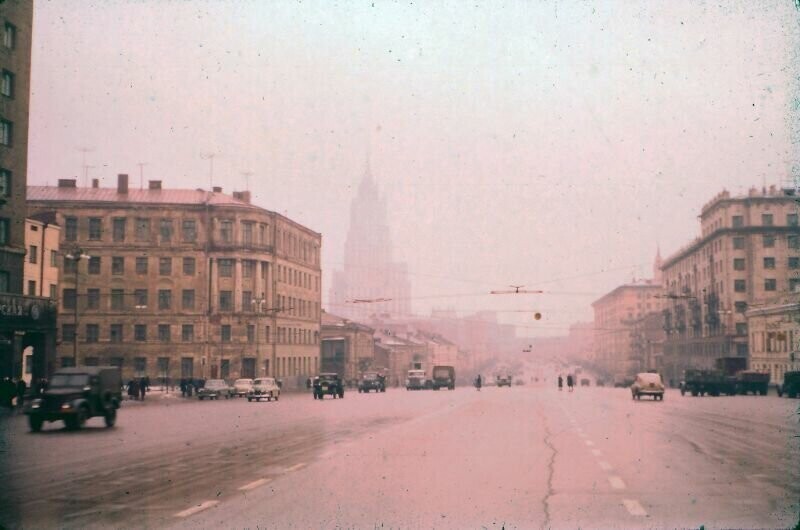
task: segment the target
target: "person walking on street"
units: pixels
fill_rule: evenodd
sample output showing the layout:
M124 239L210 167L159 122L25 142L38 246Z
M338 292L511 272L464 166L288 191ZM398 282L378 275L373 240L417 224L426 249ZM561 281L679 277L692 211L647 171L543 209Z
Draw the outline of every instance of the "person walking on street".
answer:
M567 385L570 393L571 392L573 391L573 376L570 374L568 374L567 379Z
M563 379L561 375L559 375L558 378L558 390L561 391L562 391L563 385Z
M180 384L179 384L182 396L182 397L186 397L187 389L187 383L186 378L181 378L180 380Z
M23 408L25 396L25 393L27 389L27 385L24 379L20 378L17 383L16 389L17 397L17 405L19 409Z
M482 382L482 378L480 374L478 374L477 378L476 376L475 385L477 390L479 391L481 390Z
M146 394L147 387L145 378L141 378L139 381L139 396L140 400L144 401Z

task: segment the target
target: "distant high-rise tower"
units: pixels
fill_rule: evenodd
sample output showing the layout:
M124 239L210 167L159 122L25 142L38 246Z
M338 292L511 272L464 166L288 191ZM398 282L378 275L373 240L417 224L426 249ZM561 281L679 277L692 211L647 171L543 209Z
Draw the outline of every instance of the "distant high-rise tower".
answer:
M329 299L331 312L353 320L364 320L375 314L387 313L393 316L410 315L410 294L411 290L406 263L393 262L391 240L386 213L386 203L379 193L368 163L365 173L351 207L349 232L346 239L343 270L334 271ZM370 300L389 299L389 301L376 303L368 302L353 303L354 300Z

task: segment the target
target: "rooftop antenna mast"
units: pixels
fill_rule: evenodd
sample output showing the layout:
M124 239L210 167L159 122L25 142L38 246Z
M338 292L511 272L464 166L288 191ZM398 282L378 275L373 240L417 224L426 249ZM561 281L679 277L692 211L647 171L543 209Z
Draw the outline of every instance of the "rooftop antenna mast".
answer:
M77 148L82 154L82 167L84 175L84 186L88 186L88 172L90 168L94 168L94 166L87 165L86 158L86 154L95 151L93 147L82 146Z
M141 162L137 163L140 171L140 189L143 189L143 167L148 164L144 162Z
M213 188L214 159L217 155L217 153L210 152L212 153L205 153L200 155L201 159L208 160L210 164L209 175L210 189L214 189Z
M245 191L250 191L250 177L255 173L249 170L241 171L241 175L243 175L245 180Z

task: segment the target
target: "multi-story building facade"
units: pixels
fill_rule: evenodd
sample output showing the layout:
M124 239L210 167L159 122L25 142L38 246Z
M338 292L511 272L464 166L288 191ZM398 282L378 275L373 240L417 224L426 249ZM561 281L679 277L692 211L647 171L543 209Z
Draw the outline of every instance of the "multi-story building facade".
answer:
M222 193L221 187L212 191L163 189L160 181L150 181L148 190L129 189L127 175L119 175L117 188L77 187L74 179L61 179L58 186L31 186L28 190L28 208L33 212L54 212L61 231L59 312L61 320L58 355L61 365L110 363L122 367L124 377L148 375L152 378L277 376L290 386L301 383L319 367L320 295L320 235L279 214L251 205L249 192Z
M30 296L47 297L54 301L58 298L60 226L55 223L55 214L50 213L31 216L25 221L26 247L27 251L24 265L23 282L26 295Z
M338 372L345 380L351 383L356 382L364 371L374 371L387 366L380 367L375 364L374 329L368 326L323 311L321 322L321 345L321 371Z
M0 3L0 377L23 377L23 351L33 351L30 369L32 377L45 377L53 367L55 336L55 310L48 299L24 294L28 285L24 280L26 265L26 196L29 106L33 2L29 0L8 0Z
M660 298L663 292L661 285L652 280L645 280L619 286L591 304L594 311L594 362L598 368L615 377L629 376L642 369L641 354L633 348L636 343L634 339L637 322L649 313L660 310L662 300Z
M782 385L785 372L800 370L800 294L790 294L769 304L749 309L746 314L749 337L750 369L771 373L771 382Z
M711 367L715 358L723 356L749 356L746 312L751 306L761 304L777 296L800 288L800 278L793 274L800 270L800 232L797 203L783 191L774 187L760 190L753 188L745 196L733 196L727 191L721 192L703 207L700 214L701 236L665 260L662 268L664 288L669 299L664 309L664 327L667 334L664 346L664 365L669 377L678 380L687 367Z

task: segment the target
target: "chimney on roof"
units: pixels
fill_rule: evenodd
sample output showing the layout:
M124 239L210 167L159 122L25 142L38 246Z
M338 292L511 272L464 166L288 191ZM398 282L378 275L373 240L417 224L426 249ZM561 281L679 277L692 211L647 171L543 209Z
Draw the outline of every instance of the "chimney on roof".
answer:
M212 189L213 192L216 193L222 193L222 187L216 186L215 185Z
M119 194L128 194L128 174L118 174L118 185L117 190Z
M162 181L160 180L149 180L149 189L152 190L161 190L162 188Z
M93 178L92 181L92 188L99 188L99 179L95 178Z
M249 204L251 203L251 192L249 191L234 191L232 196L236 199L246 203Z
M76 188L76 178L71 178L73 179L58 179L58 187L61 188Z

